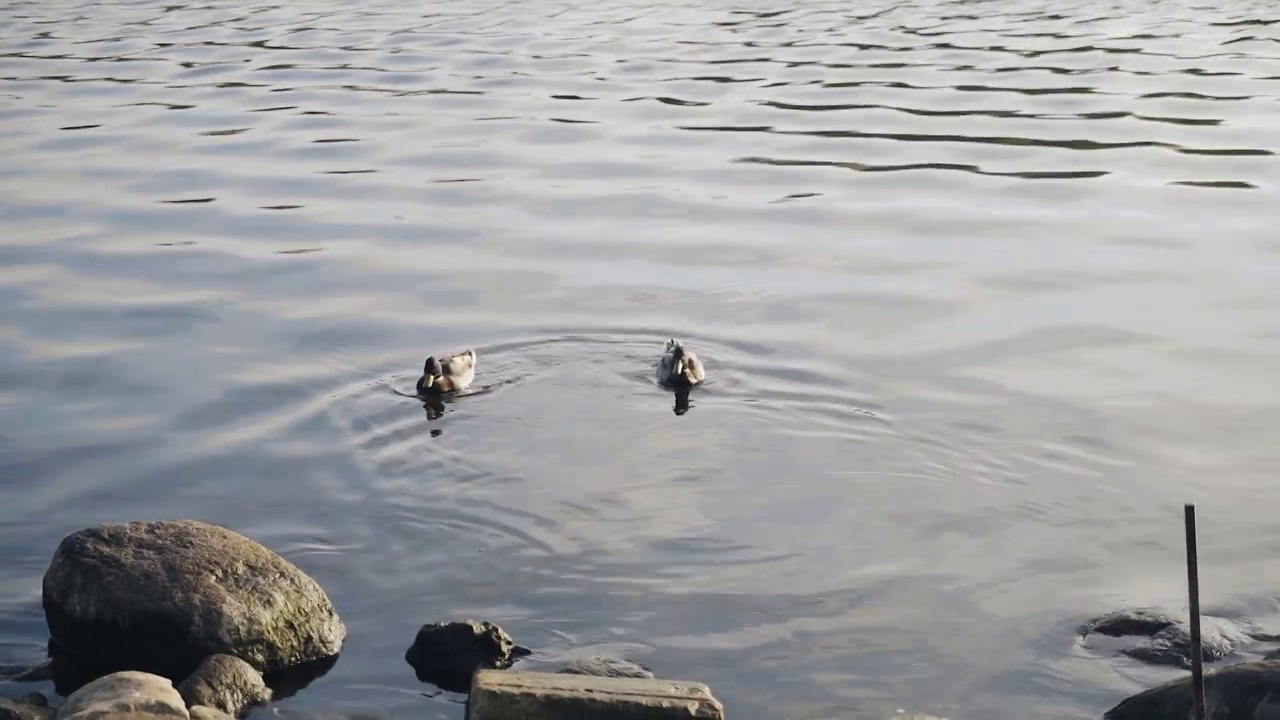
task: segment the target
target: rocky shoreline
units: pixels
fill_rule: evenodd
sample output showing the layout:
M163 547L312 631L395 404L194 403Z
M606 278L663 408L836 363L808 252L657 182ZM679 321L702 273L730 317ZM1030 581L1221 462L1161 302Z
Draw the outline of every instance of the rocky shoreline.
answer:
M55 692L66 699L56 708L39 692L0 700L0 720L93 720L110 717L210 720L240 717L253 707L293 695L335 665L346 637L346 627L324 590L300 569L267 548L232 530L194 520L163 520L100 525L70 534L58 545L42 583L42 603L50 635L46 661L8 676L12 682L53 682ZM502 628L485 621L459 619L422 625L404 657L420 680L454 692L466 693L476 670L505 670L532 651L516 644ZM605 677L654 678L652 671L626 660L602 657L571 663L557 672Z
M1190 669L1192 662L1191 628L1186 615L1160 608L1138 607L1110 612L1090 620L1078 629L1082 642L1093 636L1131 639L1137 642L1120 650L1120 654L1144 663ZM1280 650L1273 650L1258 660L1249 660L1206 671L1204 677L1206 717L1212 720L1255 720L1280 716ZM1122 701L1104 714L1103 720L1184 720L1190 716L1193 700L1190 675L1144 691ZM1200 615L1201 661L1207 665L1220 662L1237 654L1251 644L1280 642L1280 635L1266 632L1251 620Z
M224 720L242 716L252 708L293 695L335 665L346 637L346 627L324 590L300 569L267 548L231 530L191 519L103 524L70 534L58 545L42 583L42 604L50 634L46 661L9 675L8 681L50 681L65 700L56 708L39 692L0 700L0 720L98 720L102 718ZM522 680L502 672L533 651L517 644L505 630L487 621L458 619L421 625L404 657L419 679L448 691L468 693L475 678L485 674L500 695L518 685L575 687L570 681ZM1215 720L1256 720L1258 711L1280 711L1280 651L1262 660L1239 663L1206 674L1207 699ZM1178 616L1150 607L1111 612L1082 626L1079 635L1134 636L1143 640L1124 654L1148 662L1184 667L1189 658L1186 623ZM1128 698L1103 714L1106 720L1184 720L1190 709L1189 682L1185 677ZM1209 619L1204 660L1223 659L1245 643L1280 640L1247 622ZM650 669L619 658L598 657L569 664L557 673L608 678L607 682L656 682ZM699 708L723 718L722 707L707 693Z

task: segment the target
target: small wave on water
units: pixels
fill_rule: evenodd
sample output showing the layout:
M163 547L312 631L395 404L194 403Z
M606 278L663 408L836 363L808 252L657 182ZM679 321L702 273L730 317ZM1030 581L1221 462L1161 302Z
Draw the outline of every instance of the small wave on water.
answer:
M690 410L673 414L672 392L656 385L651 372L665 340L661 333L614 330L527 336L505 342L477 345L479 392L465 392L437 403L408 397L396 387L410 387L416 376L407 372L357 384L326 399L326 413L361 469L339 493L409 525L405 533L471 538L485 549L502 549L547 560L590 557L609 559L592 570L601 580L619 572L631 579L638 563L663 579L692 578L707 568L776 563L795 554L759 541L758 532L740 532L722 516L729 505L743 503L720 478L758 473L762 462L785 473L795 454L836 443L870 444L893 435L893 425L866 407L875 405L817 363L778 354L766 346L725 341L694 333L681 337L704 358L711 380L693 392ZM749 501L737 511L752 517L756 503Z

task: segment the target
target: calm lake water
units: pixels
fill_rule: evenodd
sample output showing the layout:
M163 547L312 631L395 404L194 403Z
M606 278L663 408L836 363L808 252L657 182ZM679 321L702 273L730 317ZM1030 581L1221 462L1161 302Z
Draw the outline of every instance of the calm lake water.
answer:
M179 4L7 1L0 32L0 661L39 658L46 637L39 581L61 537L98 521L190 517L231 526L285 555L324 585L350 629L338 666L280 709L366 711L376 716L462 718L462 699L418 682L401 657L419 624L463 615L496 621L537 652L523 667L548 670L573 657L612 654L711 685L735 720L886 718L898 708L959 719L1092 718L1129 693L1172 676L1076 643L1073 628L1090 614L1126 605L1185 603L1181 503L1198 502L1205 609L1280 626L1280 448L1280 201L1280 12L1271 1L1051 2L1036 0L883 3L501 2L490 0ZM484 392L449 403L440 417L408 397L426 354L476 347ZM712 380L682 416L650 377L670 335L702 354Z

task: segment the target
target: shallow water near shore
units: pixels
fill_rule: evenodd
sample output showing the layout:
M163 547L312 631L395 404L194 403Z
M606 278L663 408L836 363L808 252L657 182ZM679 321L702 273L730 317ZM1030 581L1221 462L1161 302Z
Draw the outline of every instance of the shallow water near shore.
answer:
M1198 503L1204 610L1280 629L1275 427L1280 426L1280 252L1276 121L1280 80L1280 12L1270 3L930 2L802 5L451 0L429 3L94 2L8 2L0 36L0 664L42 655L41 577L61 537L99 521L191 517L232 527L279 552L322 583L349 627L347 646L333 670L277 707L288 712L361 712L378 717L462 718L461 698L418 682L402 657L419 624L463 615L495 621L536 652L518 667L552 670L567 659L607 653L710 685L735 720L888 717L898 708L957 719L1093 718L1131 692L1176 675L1078 645L1073 630L1085 617L1122 606L1184 604L1181 503ZM432 409L408 397L426 354L477 349L479 391ZM711 379L684 411L652 381L653 362L673 335L700 353Z

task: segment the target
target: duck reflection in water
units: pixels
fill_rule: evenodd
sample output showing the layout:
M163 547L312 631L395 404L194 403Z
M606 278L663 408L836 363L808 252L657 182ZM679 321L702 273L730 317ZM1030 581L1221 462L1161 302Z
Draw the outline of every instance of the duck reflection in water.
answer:
M688 412L691 407L689 400L690 390L688 387L675 388L674 395L675 400L673 410L675 415L680 416Z
M433 422L441 419L445 413L450 411L449 406L456 402L458 398L484 395L492 392L492 388L487 386L482 388L471 390L461 393L430 394L426 396L416 396L422 403L422 407L429 422ZM442 433L441 426L434 426L430 431L431 437L439 437Z
M446 410L445 404L441 396L433 396L431 397L422 398L423 402L423 407L426 413L428 419L433 421L442 417Z

